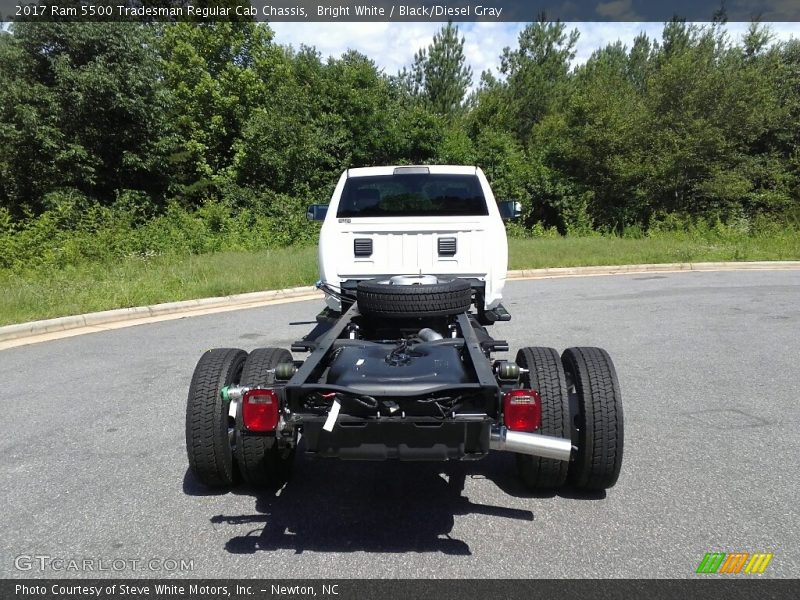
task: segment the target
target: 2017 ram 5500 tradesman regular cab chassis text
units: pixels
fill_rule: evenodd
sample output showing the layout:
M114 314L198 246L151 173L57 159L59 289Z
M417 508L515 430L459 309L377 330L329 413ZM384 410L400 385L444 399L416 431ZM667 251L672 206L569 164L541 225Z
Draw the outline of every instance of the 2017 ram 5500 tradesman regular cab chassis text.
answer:
M291 352L308 356L298 361L288 349L211 349L201 357L190 384L186 417L186 443L191 472L208 486L232 485L237 473L251 485L275 485L286 479L300 439L308 455L346 459L467 460L483 458L491 449L514 452L521 481L531 488L554 488L567 484L586 491L613 487L619 475L623 450L623 417L618 380L610 356L601 348L573 347L560 354L548 347L520 348L514 361L492 359L493 353L508 351L508 344L489 335L487 326L512 318L501 303L507 268L507 246L503 219L518 216L519 203L497 202L482 171L474 166L403 166L350 169L342 175L328 205L312 205L307 212L310 219L323 220L319 244L320 282L327 301L312 332L292 345Z

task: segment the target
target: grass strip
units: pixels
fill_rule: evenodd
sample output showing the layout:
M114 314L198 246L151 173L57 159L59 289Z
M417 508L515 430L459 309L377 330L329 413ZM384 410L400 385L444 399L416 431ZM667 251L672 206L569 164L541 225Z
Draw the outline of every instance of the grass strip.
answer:
M145 258L131 257L115 262L88 263L61 269L52 268L16 273L0 271L0 325L119 308L312 284L318 278L316 246L304 246L273 249L255 252L224 252L191 256L165 255ZM714 236L700 237L679 233L666 233L638 239L611 236L516 238L509 239L509 268L513 270L531 268L683 262L778 260L800 259L800 238L794 230L753 236Z

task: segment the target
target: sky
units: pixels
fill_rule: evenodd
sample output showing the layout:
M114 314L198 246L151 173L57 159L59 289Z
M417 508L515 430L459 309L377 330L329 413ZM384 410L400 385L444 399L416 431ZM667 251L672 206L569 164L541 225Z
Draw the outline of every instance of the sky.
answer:
M269 24L275 32L277 43L288 44L298 47L302 43L315 46L323 56L339 56L349 49L357 50L371 58L388 74L394 74L404 66L410 65L417 50L430 44L434 35L444 23L402 23L396 22L350 23L340 22L311 24L305 23L273 22ZM458 24L465 41L465 55L473 71L473 86L477 85L481 72L488 69L497 72L503 47L516 48L518 32L525 27L525 23L500 23L472 22ZM620 40L629 47L640 32L644 32L651 38L659 39L664 24L651 22L594 22L590 23L567 23L568 30L578 28L580 35L576 50L575 64L585 63L595 49ZM791 37L800 38L800 23L770 23L777 40L787 40ZM738 42L749 24L737 22L726 24L732 41Z
M315 46L323 57L339 56L349 49L354 49L368 56L389 75L396 74L402 67L411 65L415 52L431 43L434 34L443 26L443 22L375 22L355 23L347 22L313 23L291 22L270 22L270 26L275 32L275 42L282 44L289 44L297 48L302 44ZM496 22L466 22L458 24L461 34L465 39L465 54L473 72L473 88L477 87L482 71L490 69L497 75L500 57L504 47L516 48L518 35L526 23ZM653 22L592 22L588 23L566 23L568 30L578 28L580 35L576 50L575 65L584 63L596 49L619 40L629 47L639 33L644 32L652 39L660 39L664 24ZM800 23L794 22L766 23L772 30L776 41L800 38ZM726 26L732 42L739 42L750 24L739 22L730 22ZM0 23L0 27L7 28L10 23Z

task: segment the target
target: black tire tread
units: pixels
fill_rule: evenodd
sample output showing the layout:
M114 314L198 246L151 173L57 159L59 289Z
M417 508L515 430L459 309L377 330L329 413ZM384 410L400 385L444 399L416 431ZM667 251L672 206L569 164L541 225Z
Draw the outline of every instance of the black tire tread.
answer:
M622 404L619 383L613 363L606 350L590 347L567 348L562 356L565 369L571 373L576 390L579 409L582 414L576 460L570 466L568 481L579 490L598 491L612 487L617 482L622 464L624 439L624 428Z
M472 303L472 290L468 281L457 279L445 283L418 285L392 285L375 281L360 281L357 288L357 300L360 311L363 315L390 318L446 316L461 313L469 309Z
M201 357L194 371L189 390L186 413L186 445L190 471L205 485L214 487L230 485L234 481L235 469L227 431L227 413L228 405L223 402L219 393L222 387L236 383L247 355L243 350L227 348L209 350Z
M242 435L240 423L237 429L236 459L243 480L250 485L261 487L280 482L286 478L294 455L293 451L284 456L274 442L274 437L255 435ZM269 386L274 383L274 373L269 372L278 364L293 361L290 351L280 348L259 348L251 352L244 366L241 378L241 385L246 387Z
M516 363L521 367L529 370L528 374L523 374L522 381L526 386L539 392L542 403L542 422L540 433L561 438L569 437L569 413L566 380L560 356L555 349L543 347L527 347L519 350L516 357ZM518 472L523 482L529 489L553 489L562 486L566 481L569 462L520 454L516 454Z

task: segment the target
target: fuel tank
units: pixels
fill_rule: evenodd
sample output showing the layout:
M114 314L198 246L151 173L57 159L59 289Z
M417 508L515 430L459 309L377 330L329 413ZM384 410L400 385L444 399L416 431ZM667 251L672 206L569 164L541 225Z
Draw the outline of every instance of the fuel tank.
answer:
M450 385L476 382L475 376L465 366L461 358L460 348L455 345L439 342L426 342L406 345L384 344L366 342L362 345L344 347L339 350L330 367L327 378L328 383L345 387L368 394L379 386L385 393L398 392L412 392L416 389L426 389L436 385Z

